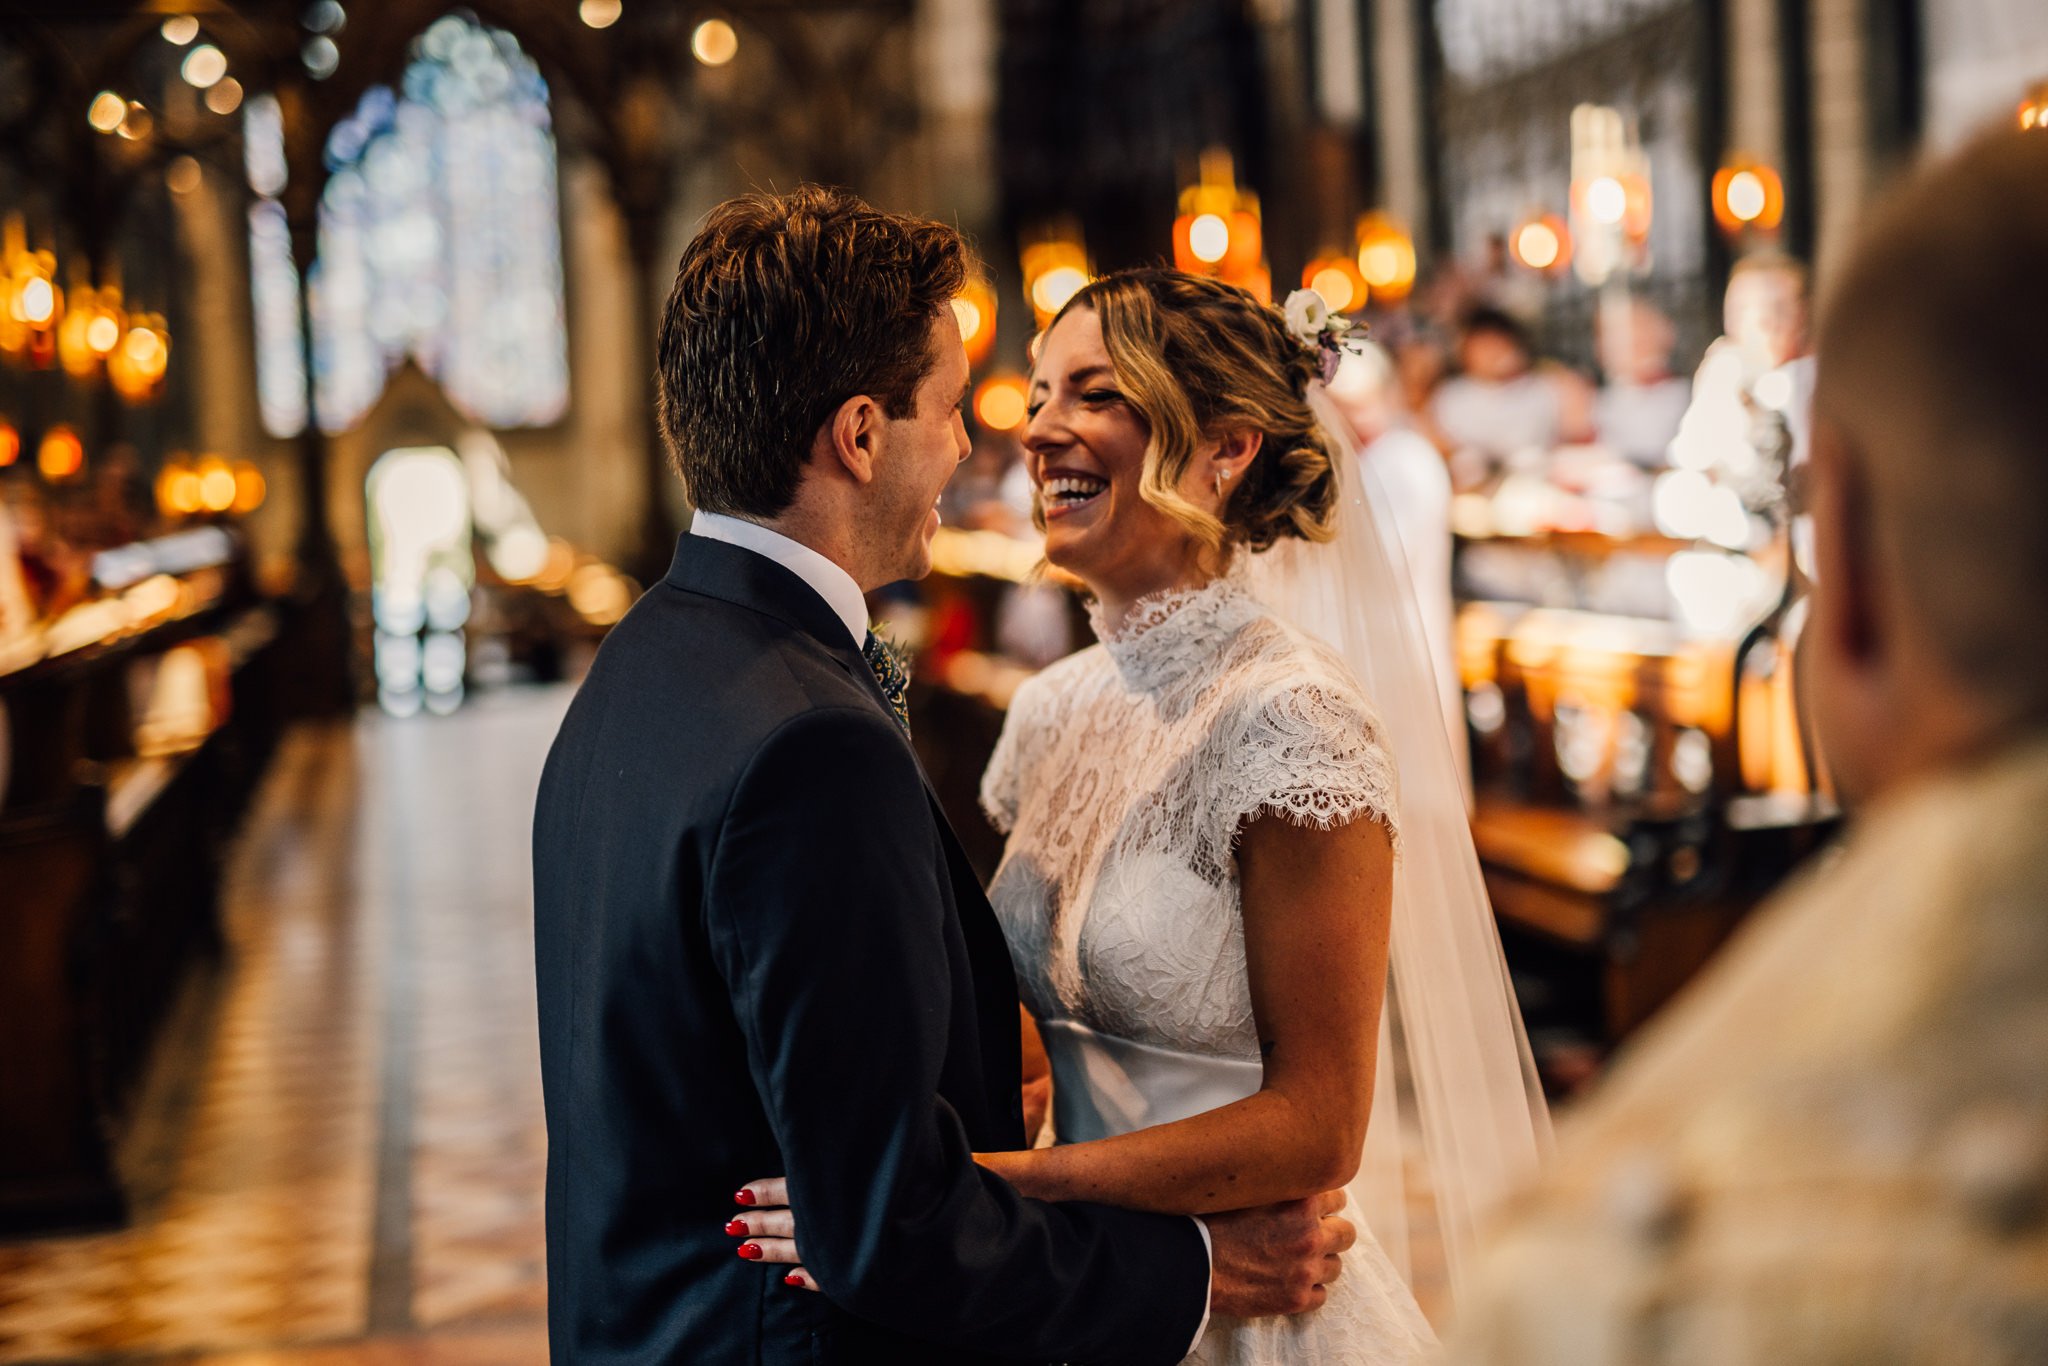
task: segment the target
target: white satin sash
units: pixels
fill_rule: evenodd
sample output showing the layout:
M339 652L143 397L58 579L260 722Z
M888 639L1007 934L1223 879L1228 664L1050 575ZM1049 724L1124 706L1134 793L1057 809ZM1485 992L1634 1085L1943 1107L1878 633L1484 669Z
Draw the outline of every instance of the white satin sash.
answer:
M1051 1020L1038 1023L1053 1071L1053 1116L1059 1143L1090 1141L1184 1119L1236 1102L1257 1092L1263 1080L1263 1066L1259 1061L1187 1053L1107 1035L1071 1020Z

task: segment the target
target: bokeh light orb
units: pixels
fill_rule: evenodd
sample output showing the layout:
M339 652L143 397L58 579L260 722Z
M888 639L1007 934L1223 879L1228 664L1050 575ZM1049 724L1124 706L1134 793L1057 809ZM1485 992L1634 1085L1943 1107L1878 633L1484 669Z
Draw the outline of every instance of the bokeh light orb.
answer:
M727 20L713 18L700 23L692 34L691 47L694 58L707 67L721 67L732 61L737 54L739 43L737 32Z

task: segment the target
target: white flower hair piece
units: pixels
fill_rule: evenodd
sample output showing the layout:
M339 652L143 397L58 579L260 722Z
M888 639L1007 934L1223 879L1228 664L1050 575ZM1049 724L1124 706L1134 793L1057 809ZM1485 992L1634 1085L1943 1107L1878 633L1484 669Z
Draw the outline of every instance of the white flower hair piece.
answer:
M1334 378L1343 355L1354 339L1364 336L1365 328L1332 311L1321 294L1314 289L1304 288L1291 292L1283 305L1283 315L1288 331L1303 348L1316 353L1320 367L1320 377L1326 385Z

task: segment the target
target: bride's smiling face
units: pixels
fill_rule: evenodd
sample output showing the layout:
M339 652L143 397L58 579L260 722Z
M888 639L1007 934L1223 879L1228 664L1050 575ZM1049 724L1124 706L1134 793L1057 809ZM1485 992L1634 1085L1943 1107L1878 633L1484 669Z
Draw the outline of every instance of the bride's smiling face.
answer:
M1140 488L1150 436L1150 425L1124 393L1104 341L1098 316L1088 308L1074 308L1044 336L1033 373L1028 422L1023 436L1028 470L1037 491L1045 525L1045 555L1052 564L1081 578L1100 596L1131 596L1176 584L1196 565L1200 547L1184 526L1142 498ZM1206 463L1197 458L1181 483L1181 494L1205 509L1221 502L1196 474Z

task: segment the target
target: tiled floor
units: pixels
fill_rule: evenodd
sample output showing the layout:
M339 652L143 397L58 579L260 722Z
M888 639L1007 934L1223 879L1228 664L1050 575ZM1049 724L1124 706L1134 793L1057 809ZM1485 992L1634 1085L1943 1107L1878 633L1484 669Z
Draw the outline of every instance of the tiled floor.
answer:
M196 994L178 1024L176 1056L158 1070L157 1124L137 1130L129 1161L142 1197L134 1224L120 1231L0 1246L0 1363L132 1360L238 1366L512 1366L545 1360L541 1193L544 1154L531 983L527 841L534 785L566 691L487 696L453 717L301 731L286 740L233 857L224 910L230 957L213 990Z

